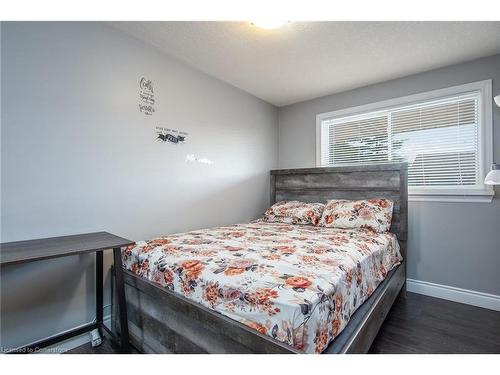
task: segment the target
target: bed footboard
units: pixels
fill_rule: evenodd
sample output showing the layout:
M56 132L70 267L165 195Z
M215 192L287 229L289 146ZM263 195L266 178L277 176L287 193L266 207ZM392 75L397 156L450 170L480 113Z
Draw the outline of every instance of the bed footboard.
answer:
M270 337L251 329L240 323L202 306L135 275L128 271L124 272L130 340L133 346L143 353L244 353L291 354L300 352ZM348 353L367 353L394 301L404 289L405 279L405 267L403 263L390 272L369 299L353 314L348 325L323 353L327 354ZM114 329L119 331L119 325L114 324Z
M129 324L130 342L139 350L146 353L257 353L299 353L296 350L270 337L264 335L240 323L202 306L146 280L138 277L125 270L125 286Z

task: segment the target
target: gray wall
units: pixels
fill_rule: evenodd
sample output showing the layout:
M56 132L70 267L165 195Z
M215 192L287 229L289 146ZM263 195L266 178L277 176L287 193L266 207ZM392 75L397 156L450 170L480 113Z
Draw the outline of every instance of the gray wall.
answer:
M492 203L409 202L408 278L500 295L500 198L497 196ZM311 167L315 165L316 114L346 108L480 80L493 79L493 95L500 95L500 55L491 57L390 81L279 108L279 168ZM494 140L494 160L500 163L500 108L494 106L493 124ZM497 186L496 195L500 193Z
M277 109L253 96L181 64L134 39L99 23L2 23L2 30L1 197L1 242L103 230L136 240L179 231L246 221L258 217L268 204L269 170L277 167ZM1 269L1 347L16 346L91 320L93 316L93 259L89 255ZM156 113L149 118L138 111L138 81L143 75L153 80L157 100ZM167 144L155 141L155 125L188 131L189 135L185 145ZM187 153L211 159L215 164L186 163Z

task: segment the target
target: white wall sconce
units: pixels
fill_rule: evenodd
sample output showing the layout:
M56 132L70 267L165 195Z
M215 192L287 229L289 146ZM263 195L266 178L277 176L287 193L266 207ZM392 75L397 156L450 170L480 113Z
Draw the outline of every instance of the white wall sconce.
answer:
M490 172L486 175L484 183L487 185L500 185L500 165L493 163Z
M500 165L498 164L493 163L490 172L486 175L484 183L487 185L500 185ZM500 94L493 98L496 104L496 105L500 107Z

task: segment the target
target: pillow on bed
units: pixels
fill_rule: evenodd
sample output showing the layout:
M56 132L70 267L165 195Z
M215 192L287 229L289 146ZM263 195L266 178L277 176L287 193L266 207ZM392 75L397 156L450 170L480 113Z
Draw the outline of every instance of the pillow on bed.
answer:
M326 203L319 225L319 226L349 229L368 228L380 233L386 232L390 229L392 217L393 203L391 200L383 199L371 199L369 200L359 200L355 201L347 200L331 200Z
M281 201L276 203L266 210L263 220L267 222L275 222L293 224L302 224L317 225L319 222L325 205L320 203L308 203L296 201Z

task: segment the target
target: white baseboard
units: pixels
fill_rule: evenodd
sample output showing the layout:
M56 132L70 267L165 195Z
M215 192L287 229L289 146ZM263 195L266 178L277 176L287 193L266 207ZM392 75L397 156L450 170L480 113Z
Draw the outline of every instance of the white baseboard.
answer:
M476 306L493 310L500 311L500 296L481 292L432 283L424 281L411 279L407 279L407 291L416 293L443 299L470 305Z
M80 335L66 340L48 347L41 349L39 353L52 354L61 354L88 343L91 341L90 336L90 331Z
M91 342L90 332L87 332L75 337L74 337L40 350L40 353L63 353L71 350L80 346ZM103 317L103 322L109 327L111 323L111 315Z

